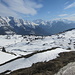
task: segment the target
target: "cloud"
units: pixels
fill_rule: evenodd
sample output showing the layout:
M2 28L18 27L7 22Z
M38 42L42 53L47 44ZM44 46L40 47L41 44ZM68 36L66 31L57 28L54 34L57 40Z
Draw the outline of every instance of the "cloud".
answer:
M71 14L71 16L75 16L75 14Z
M73 2L73 3L64 8L64 9L68 9L74 7L75 7L75 2Z
M70 21L75 21L75 14L70 14L69 16L63 18L63 19L72 20Z
M44 6L41 4L39 4L31 0L11 0L13 1L9 0L1 0L0 3L0 15L3 16L1 15L10 16L19 16L19 14L29 15L33 15L37 14L37 9L42 8Z
M52 19L55 20L66 19L68 20L75 21L75 14L72 14L59 18Z
M75 16L69 16L67 17L62 18L64 19L71 20L71 21L75 21Z
M61 14L57 16L64 17L62 16L67 16L69 14Z
M64 4L66 5L70 2L69 1Z
M3 16L19 16L17 14L10 9L8 8L4 5L0 3L0 15Z

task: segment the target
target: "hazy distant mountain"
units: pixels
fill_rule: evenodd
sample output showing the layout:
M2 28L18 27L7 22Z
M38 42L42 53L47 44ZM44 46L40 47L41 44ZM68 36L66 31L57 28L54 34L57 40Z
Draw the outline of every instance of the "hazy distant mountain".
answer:
M47 31L47 32L51 32L49 33L54 34L65 31L66 30L73 28L75 28L75 22L66 20L67 19L62 20L58 20L50 21L45 21L38 19L40 20L35 20L34 22L39 24L39 28L40 27Z
M66 20L60 20L50 21L46 21L39 19L35 20L31 22L26 20L21 19L17 19L13 17L1 17L0 15L0 34L15 34L28 35L32 34L37 35L49 35L54 34L65 31L66 30L73 28L75 28L75 22Z

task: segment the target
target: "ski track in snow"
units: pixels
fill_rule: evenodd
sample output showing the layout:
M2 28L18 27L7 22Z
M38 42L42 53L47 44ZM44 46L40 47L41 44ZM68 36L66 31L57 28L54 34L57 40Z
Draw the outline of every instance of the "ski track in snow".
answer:
M5 63L5 62L11 60L9 59L13 59L17 57L17 56L6 53L0 51L0 64Z

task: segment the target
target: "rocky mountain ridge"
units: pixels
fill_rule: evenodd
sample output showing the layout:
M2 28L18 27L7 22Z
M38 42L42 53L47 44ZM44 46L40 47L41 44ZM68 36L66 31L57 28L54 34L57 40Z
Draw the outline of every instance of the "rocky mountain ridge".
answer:
M35 35L50 35L65 31L66 30L73 28L75 28L75 22L66 20L59 20L49 21L45 21L40 19L32 21L32 22L25 20L21 19L17 19L13 17L1 17L0 15L0 35L5 34L12 34L27 35L32 35L30 34Z

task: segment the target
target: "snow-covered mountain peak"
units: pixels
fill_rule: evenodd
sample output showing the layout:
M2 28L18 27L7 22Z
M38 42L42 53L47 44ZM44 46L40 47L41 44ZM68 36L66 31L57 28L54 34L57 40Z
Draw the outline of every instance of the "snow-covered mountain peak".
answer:
M26 34L30 35L32 31L33 33L34 31L34 35L49 35L54 34L65 31L66 30L73 28L75 28L75 22L70 21L63 19L65 20L57 20L49 21L45 21L41 19L38 19L31 22L32 21L29 21L21 19L17 19L13 17L1 17L0 15L0 32L1 30L0 34L8 34L5 32L9 32L10 31L14 33L15 32L17 34L26 35Z
M33 21L34 23L39 24L45 20L39 19L37 19Z

